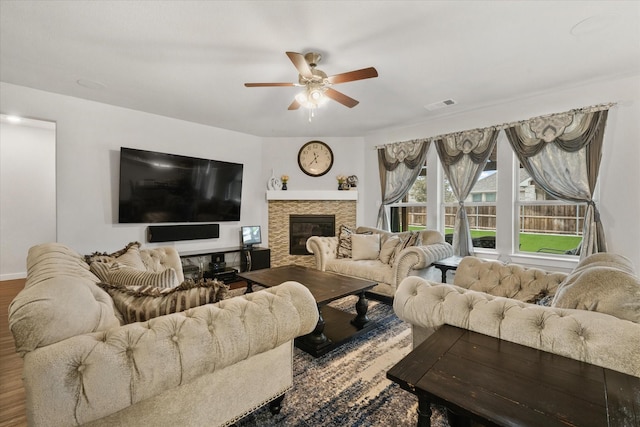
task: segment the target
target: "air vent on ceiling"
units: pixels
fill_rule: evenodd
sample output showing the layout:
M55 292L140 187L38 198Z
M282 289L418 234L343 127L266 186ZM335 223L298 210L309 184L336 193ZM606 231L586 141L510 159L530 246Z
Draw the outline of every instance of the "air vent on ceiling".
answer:
M428 110L431 111L451 106L456 104L456 101L452 99L447 99L445 100L427 105L424 107Z

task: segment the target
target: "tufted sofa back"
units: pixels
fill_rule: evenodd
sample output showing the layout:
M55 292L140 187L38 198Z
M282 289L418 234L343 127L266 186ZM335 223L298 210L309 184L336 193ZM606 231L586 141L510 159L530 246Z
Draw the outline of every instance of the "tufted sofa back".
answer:
M17 352L23 355L28 352L63 340L73 336L106 330L120 325L120 315L108 294L96 285L99 280L89 269L89 265L84 261L84 257L61 243L46 243L31 247L27 257L27 278L24 289L14 298L9 307L9 325L14 338ZM155 272L170 267L175 268L181 281L184 279L179 256L174 247L140 250L144 265Z
M433 230L429 230L425 229L419 231L421 245L428 245L437 243L441 243L445 241L444 236L439 231ZM385 230L379 229L372 227L361 226L356 229L356 233L367 233L367 232L379 234L381 235L381 244L389 237L395 235L404 236L409 234L409 232L390 232Z
M555 295L559 286L567 276L567 274L558 272L549 272L534 268L527 268L514 264L507 264L497 261L489 261L474 257L465 257L460 263L454 278L454 285L471 290L482 292L496 296L505 297L526 302L543 293L547 295Z

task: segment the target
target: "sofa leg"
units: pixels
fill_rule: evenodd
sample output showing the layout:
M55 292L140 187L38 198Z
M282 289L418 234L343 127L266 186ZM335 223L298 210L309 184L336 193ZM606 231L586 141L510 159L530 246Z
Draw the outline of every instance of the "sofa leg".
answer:
M285 395L283 394L270 402L269 404L269 408L272 415L276 415L280 413L281 409L281 405Z

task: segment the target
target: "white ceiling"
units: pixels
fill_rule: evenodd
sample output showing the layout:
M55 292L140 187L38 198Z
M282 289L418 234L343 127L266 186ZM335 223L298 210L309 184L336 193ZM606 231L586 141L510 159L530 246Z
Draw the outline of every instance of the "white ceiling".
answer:
M593 81L640 74L640 1L59 1L0 1L0 81L120 106L260 136L363 136L378 130L406 126L523 97ZM284 51L306 52L312 50L324 54L319 67L329 75L375 66L380 77L338 85L334 88L361 102L353 110L331 100L309 124L305 110L287 111L299 87L245 88L244 82L296 82L298 74ZM426 105L453 98L457 105L429 112ZM77 81L89 82L86 88Z

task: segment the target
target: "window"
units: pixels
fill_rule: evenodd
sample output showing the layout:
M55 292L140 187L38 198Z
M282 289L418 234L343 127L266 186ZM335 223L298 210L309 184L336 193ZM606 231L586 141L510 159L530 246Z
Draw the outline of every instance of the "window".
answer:
M427 199L427 167L425 165L411 188L401 202L390 205L390 223L391 231L395 232L422 229L426 229L427 219L427 209L426 205Z
M562 258L561 263L572 262L576 259L576 250L581 243L586 203L570 203L555 199L536 184L521 166L504 132L499 132L496 147L478 181L465 201L465 205L474 246L478 250L496 248L495 255L501 259L512 259L538 266L553 265ZM427 206L438 215L430 217L430 224L444 232L446 241L452 244L455 219L459 206L451 190L438 157L434 156L429 159L429 167L438 171L437 179L428 180L431 197ZM538 259L531 261L531 255L540 255Z
M525 169L520 166L517 178L518 198L517 202L519 231L518 239L518 245L520 252L528 252L554 254L563 254L574 255L582 238L582 230L586 206L584 203L578 204L560 201L545 193L531 178Z
M465 205L474 248L496 249L496 212L498 168L497 155L497 143L482 173L465 201ZM453 232L457 211L459 206L445 175L443 188L445 211L445 238L450 244L453 240Z

